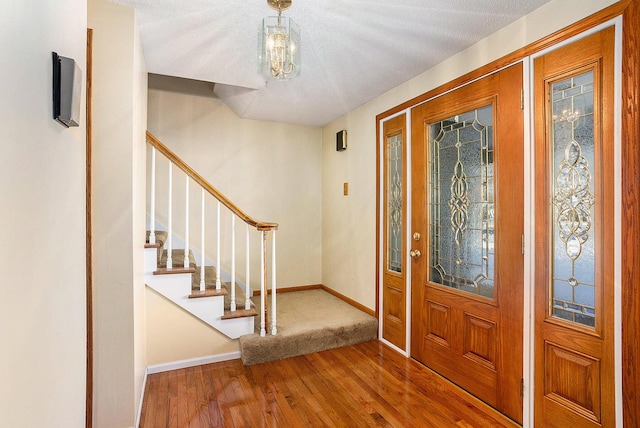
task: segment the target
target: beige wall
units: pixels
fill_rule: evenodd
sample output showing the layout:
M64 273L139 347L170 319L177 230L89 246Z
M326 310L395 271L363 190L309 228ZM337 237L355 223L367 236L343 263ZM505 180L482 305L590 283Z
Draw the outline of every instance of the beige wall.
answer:
M210 96L191 95L166 90L150 90L148 101L148 129L181 158L249 215L258 220L277 222L277 276L278 288L321 283L321 233L322 198L321 185L321 128L241 119L220 101ZM176 308L172 308L160 297L148 291L147 312L148 364L158 364L239 350L237 340L231 340ZM200 195L193 185L190 197L192 207L190 240L193 247L200 249ZM208 259L215 260L215 204L207 203L206 251ZM255 234L251 238L252 288L259 289L259 235ZM167 225L166 199L164 192L158 190L156 215L160 223ZM174 173L174 201L184 201L184 174ZM158 189L167 189L167 163L157 158ZM173 228L179 236L184 236L184 209L173 212ZM222 263L224 268L230 272L229 250L229 239L222 239ZM239 281L245 281L244 252L235 266ZM238 223L237 248L244 248L244 225ZM229 229L229 221L222 210L222 231ZM163 340L163 326L169 326L169 340ZM187 337L186 332L197 332Z
M223 334L214 329L153 290L147 287L146 293L147 305L147 344L148 366L156 365L235 352L239 351L238 341L229 339Z
M52 119L52 51L75 60L83 73L82 96L85 92L84 84L86 49L86 3L79 0L62 0L54 2L24 1L3 3L0 14L0 116L3 120L0 136L0 271L0 347L0 427L55 427L84 426L85 400L86 319L85 304L85 138L84 101L81 110L81 127L67 129Z
M147 365L146 316L146 287L144 283L144 252L141 247L143 242L146 227L145 223L146 203L145 197L146 189L146 144L148 75L141 40L138 34L137 19L134 24L133 68L132 72L133 80L133 146L131 151L133 168L132 173L132 217L133 239L133 298L134 372L134 407L137 411L140 405L141 396Z
M376 272L375 268L376 246L376 116L432 89L558 30L615 2L611 0L554 0L521 19L409 81L391 90L359 108L323 127L323 230L323 284L373 309L375 305ZM348 130L348 149L344 152L335 152L335 133L342 129ZM349 182L350 196L342 196L342 182Z
M93 174L92 201L93 205L94 273L94 426L134 426L139 402L146 361L145 301L143 275L145 161L144 131L146 127L146 69L141 51L134 10L101 0L89 0L88 24L94 30L93 121Z

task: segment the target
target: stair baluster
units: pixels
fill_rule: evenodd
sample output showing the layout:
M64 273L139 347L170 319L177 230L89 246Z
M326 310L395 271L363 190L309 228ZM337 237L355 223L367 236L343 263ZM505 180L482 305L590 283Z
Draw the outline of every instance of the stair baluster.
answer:
M185 236L185 240L184 249L185 247L184 255L183 268L190 268L189 257L189 247L190 249L189 242L189 176L185 174Z
M251 298L250 288L250 241L249 226L250 225L246 224L246 259L245 282L245 298L246 296L245 305L245 310L249 310L251 307L251 303L250 296Z
M156 244L155 223L155 197L156 163L156 151L155 147L152 147L151 154L151 172L150 195L150 222L149 231L150 229L149 242L151 244Z
M261 231L262 243L262 251L260 252L261 256L260 262L261 272L260 288L261 292L260 297L261 302L260 317L260 336L263 337L266 335L266 324L265 320L266 314L266 305L265 303L267 298L266 287L266 281L265 277L266 273L265 265L266 261L266 231Z
M205 192L204 187L201 192L201 252L200 275L200 279L199 290L204 293L206 288L205 279Z
M272 297L271 316L271 335L277 335L276 314L276 251L276 232L274 229L272 232L272 270L271 293Z
M231 279L230 288L231 296L230 309L232 312L236 311L236 300L235 302L236 294L236 289L235 262L235 215L232 215L231 220Z
M173 163L169 161L168 182L168 233L166 245L167 245L167 257L166 268L170 270L173 266L172 259L172 243L173 239L172 237L173 233L172 226L172 195L173 191L172 187L173 173Z
M217 233L216 237L217 241L217 248L216 255L217 259L216 266L216 281L215 286L218 291L221 289L221 281L220 276L221 266L220 243L221 239L220 218L220 201L218 201L217 206Z

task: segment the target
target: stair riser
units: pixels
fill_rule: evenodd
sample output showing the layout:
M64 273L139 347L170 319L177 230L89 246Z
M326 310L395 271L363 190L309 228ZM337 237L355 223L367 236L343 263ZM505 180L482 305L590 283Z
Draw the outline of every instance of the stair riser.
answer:
M157 270L157 248L145 248L144 253L144 274L151 273Z
M222 320L221 318L224 314L224 297L222 296L193 299L187 298L191 294L192 282L192 274L188 273L160 275L153 274L158 268L158 250L154 248L145 248L145 284L195 316L232 339L236 339L242 335L253 333L254 329L254 317ZM178 261L174 260L174 264L178 265ZM179 260L180 266L182 266L182 260ZM244 304L237 306L243 308Z
M153 289L203 321L221 332L230 338L235 339L243 335L253 333L254 329L254 317L249 317L226 320L221 319L224 309L224 300L223 296L198 299L189 299L188 296L190 292L190 274L177 274L175 275L146 275L146 285Z

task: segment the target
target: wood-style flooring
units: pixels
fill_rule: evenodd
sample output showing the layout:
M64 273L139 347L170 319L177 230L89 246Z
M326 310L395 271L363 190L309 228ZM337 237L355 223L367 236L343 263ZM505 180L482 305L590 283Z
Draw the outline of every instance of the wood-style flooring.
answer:
M149 375L143 402L140 427L370 427L374 426L397 427L515 427L519 426L417 362L406 358L377 341L364 343L253 366L244 366L239 359Z

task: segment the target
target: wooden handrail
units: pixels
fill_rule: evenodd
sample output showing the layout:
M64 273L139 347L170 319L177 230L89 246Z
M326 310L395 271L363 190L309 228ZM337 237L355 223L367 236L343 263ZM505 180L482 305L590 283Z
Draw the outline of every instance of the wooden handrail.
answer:
M148 142L190 177L204 189L246 223L260 231L278 230L278 223L262 222L258 221L249 216L239 208L232 202L209 183L153 135L147 130L146 138Z

